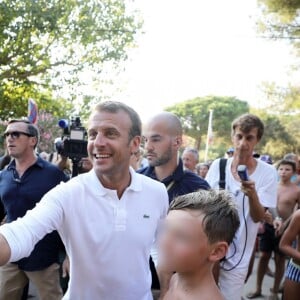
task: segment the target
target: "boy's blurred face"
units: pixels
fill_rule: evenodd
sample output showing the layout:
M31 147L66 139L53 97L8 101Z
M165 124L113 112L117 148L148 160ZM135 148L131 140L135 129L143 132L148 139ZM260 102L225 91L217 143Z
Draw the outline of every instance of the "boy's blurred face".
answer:
M168 213L160 239L159 246L161 259L160 263L164 269L171 271L182 272L188 272L197 270L200 267L208 262L208 257L211 251L211 246L205 233L202 224L203 216L200 211L182 210L173 210Z
M285 180L286 181L290 180L290 179L295 173L291 165L285 164L281 164L278 168L278 174L281 180Z

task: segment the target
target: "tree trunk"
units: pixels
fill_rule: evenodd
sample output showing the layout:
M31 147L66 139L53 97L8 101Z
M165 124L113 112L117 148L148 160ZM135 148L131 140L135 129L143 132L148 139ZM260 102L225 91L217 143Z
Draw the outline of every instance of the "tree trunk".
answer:
M199 151L200 151L201 141L202 139L200 134L195 141L195 148Z

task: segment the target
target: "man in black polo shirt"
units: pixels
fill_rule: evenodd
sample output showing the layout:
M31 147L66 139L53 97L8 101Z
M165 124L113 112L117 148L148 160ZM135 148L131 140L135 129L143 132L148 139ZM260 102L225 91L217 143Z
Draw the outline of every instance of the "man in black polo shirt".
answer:
M40 201L43 195L62 181L67 181L67 177L57 167L37 156L35 152L35 149L39 139L39 133L37 127L24 120L14 120L10 121L4 134L6 142L8 153L13 159L6 169L0 173L0 198L4 206L6 214L5 222L9 223L25 215L27 211L35 207L36 203ZM8 299L12 300L21 298L23 289L30 279L35 285L39 295L39 299L62 299L62 293L59 281L59 276L58 253L61 246L61 241L56 231L45 236L35 247L30 256L13 263L8 264L0 268L0 300Z
M175 196L177 196L190 193L200 189L210 189L209 185L206 181L190 171L184 171L183 166L182 159L178 157L178 151L182 144L182 127L179 118L175 115L169 112L163 112L153 117L146 126L143 134L149 166L137 171L140 173L164 183L168 191L169 197L169 202L171 202Z
M178 152L182 144L182 126L178 117L172 113L168 112L163 112L153 117L148 123L145 128L143 135L149 166L139 170L138 172L161 182L164 183L168 192L170 202L177 196L187 194L202 189L208 190L210 188L207 182L192 172L187 170L184 170L182 160L178 155ZM153 268L153 263L150 261L152 273L152 287L156 289L159 288L159 284ZM160 279L161 285L164 285L161 278ZM162 291L165 287L161 286Z

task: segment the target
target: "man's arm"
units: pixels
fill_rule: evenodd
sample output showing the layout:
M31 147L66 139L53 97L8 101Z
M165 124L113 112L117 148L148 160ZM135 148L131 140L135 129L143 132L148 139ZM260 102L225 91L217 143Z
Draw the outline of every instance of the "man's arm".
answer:
M27 211L24 217L20 218L10 223L0 226L0 266L10 261L17 261L25 257L28 257L34 248L37 242L41 240L45 235L61 227L61 224L63 216L63 209L60 205L60 202L55 200L54 194L58 193L53 189L49 193L48 192L38 204L31 210ZM47 195L51 195L48 198Z
M265 211L265 209L260 203L255 187L255 183L256 182L248 180L250 181L242 181L242 191L248 196L249 200L250 215L254 222L264 221Z
M299 186L298 191L297 195L298 195L296 203L295 211L300 208L300 188Z
M4 265L8 262L11 255L11 250L7 241L3 235L1 233L0 236L0 266Z
M279 244L280 250L289 256L296 259L300 261L300 252L293 248L292 245L293 242L297 237L300 233L300 211L298 210L299 211L295 212L289 225L283 235Z

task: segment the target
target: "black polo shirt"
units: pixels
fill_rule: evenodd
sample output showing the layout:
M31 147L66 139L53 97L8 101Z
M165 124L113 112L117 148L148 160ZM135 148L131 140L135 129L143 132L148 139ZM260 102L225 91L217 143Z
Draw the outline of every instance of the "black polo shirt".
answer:
M164 183L168 191L169 199L169 203L177 196L183 195L194 192L200 189L208 190L210 187L208 183L203 179L194 173L190 171L183 169L183 164L180 158L178 165L174 172L169 176L160 182ZM137 171L138 173L143 174L153 179L158 180L156 176L154 167L148 166Z

